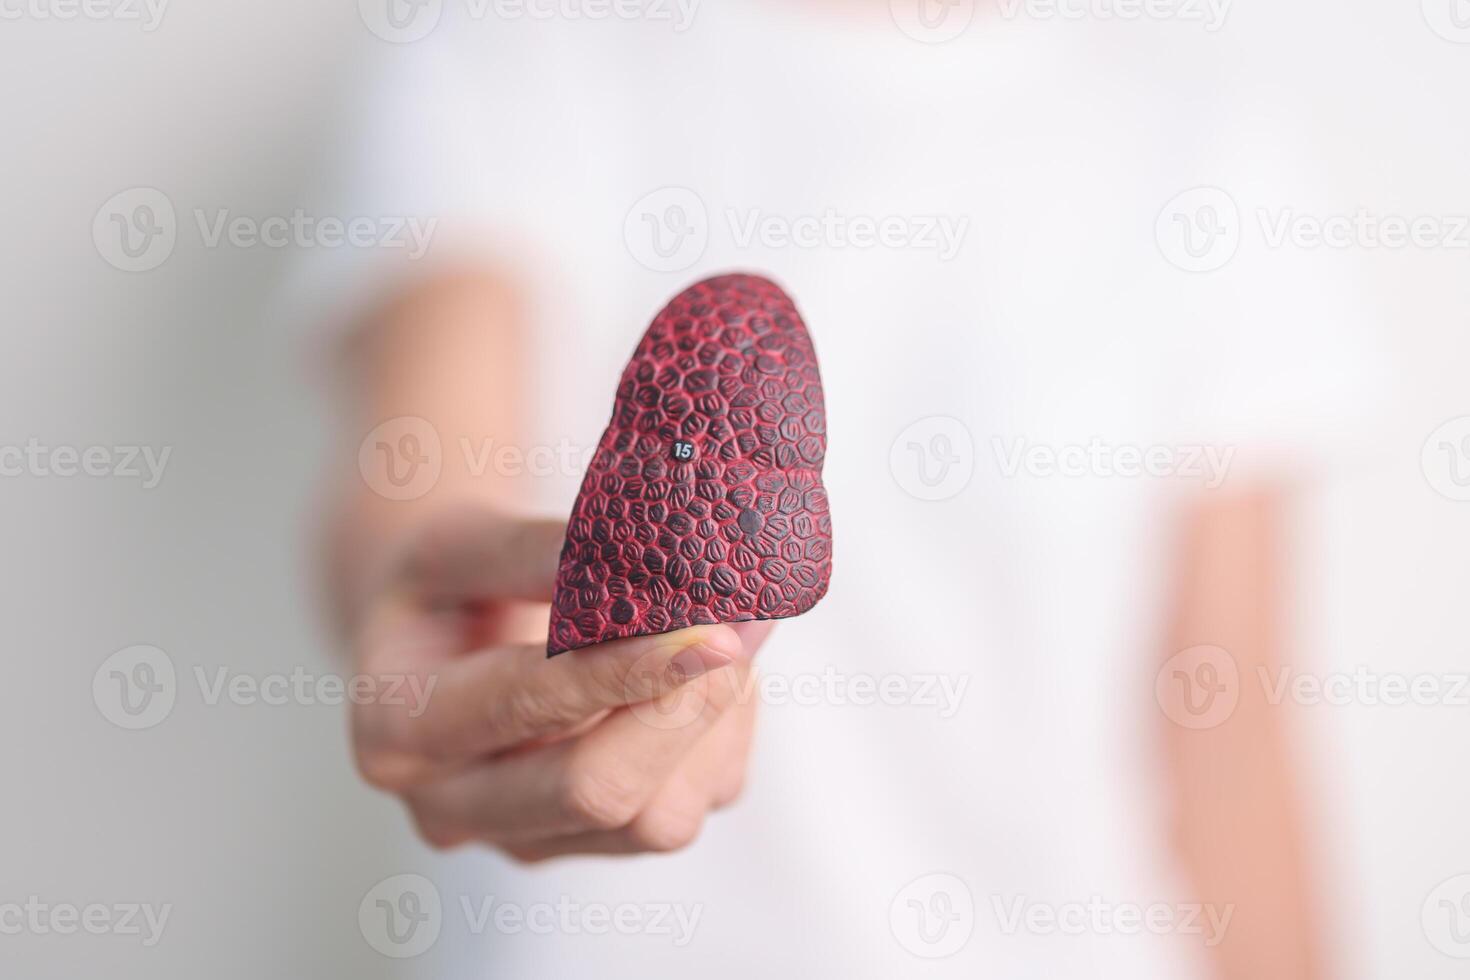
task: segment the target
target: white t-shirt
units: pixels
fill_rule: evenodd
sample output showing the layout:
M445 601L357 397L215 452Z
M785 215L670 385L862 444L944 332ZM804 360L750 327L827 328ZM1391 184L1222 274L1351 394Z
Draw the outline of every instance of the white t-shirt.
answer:
M452 0L428 38L384 49L359 105L366 122L335 213L439 217L433 255L474 248L524 279L532 299L537 383L531 442L592 447L606 422L617 374L651 316L682 286L720 270L760 271L789 289L812 331L826 383L835 567L830 595L809 615L779 625L760 659L768 679L745 796L682 854L631 859L574 859L522 870L490 854L457 855L433 866L446 917L440 940L407 971L418 977L820 977L1183 978L1199 974L1206 937L1181 928L1191 893L1169 861L1155 765L1163 716L1155 703L1169 499L1198 481L1160 473L1178 466L1212 479L1342 454L1365 396L1365 346L1350 287L1322 253L1269 246L1254 214L1308 196L1318 181L1310 150L1272 109L1272 87L1218 87L1270 27L1245 18L1218 35L1189 22L1012 20L984 10L957 39L923 44L878 14L727 0L700 5L687 31L661 20L474 17ZM359 257L311 271L317 285L364 304L413 263L374 268ZM474 927L485 897L524 908L563 904L573 924ZM568 511L580 474L537 480L548 513ZM638 907L646 925L594 933L598 908ZM1129 908L1172 907L1174 929L1139 925ZM1215 269L1229 246L1232 205L1239 246Z

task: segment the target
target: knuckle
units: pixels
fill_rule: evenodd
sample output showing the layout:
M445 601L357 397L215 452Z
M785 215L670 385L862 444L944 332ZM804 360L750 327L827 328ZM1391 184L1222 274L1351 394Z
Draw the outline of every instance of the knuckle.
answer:
M649 666L639 661L630 662L617 657L604 657L597 660L595 668L586 674L585 681L588 696L598 704L619 704L642 699L643 692L653 687L645 675L649 673Z
M445 851L453 849L462 842L460 837L435 826L425 825L417 829L418 836L432 849L436 851Z
M435 817L422 805L410 799L407 804L416 835L434 850L448 850L463 842L464 838L443 821Z
M388 745L393 733L390 731L389 720L380 705L354 704L350 712L351 735L354 745L360 751L367 751Z
M494 731L500 733L506 738L517 740L560 727L564 714L548 692L525 686L518 686L507 691L504 696L492 702L488 721Z
M447 717L433 714L420 723L412 724L404 717L394 724L392 744L402 746L405 752L421 758L425 766L439 765L451 761L453 757L452 748L456 735Z
M431 745L430 727L394 707L376 703L354 705L351 719L354 744L365 754L393 755L423 752L425 745Z
M358 749L354 754L355 765L360 776L370 787L389 793L398 793L410 786L415 780L419 767L405 757L390 753Z
M566 813L579 822L595 829L612 830L627 826L637 815L640 795L634 787L620 782L594 767L573 765L568 767L561 786L561 804Z
M741 700L741 687L736 673L731 670L720 670L700 678L704 683L706 702L706 710L718 715L723 713L736 706Z
M714 793L712 804L715 808L722 808L727 807L737 802L744 792L746 780L744 771L741 769L726 777L721 780Z
M629 826L628 833L633 844L641 850L663 853L673 852L686 848L698 838L703 822L703 813L681 807L655 806L639 815Z

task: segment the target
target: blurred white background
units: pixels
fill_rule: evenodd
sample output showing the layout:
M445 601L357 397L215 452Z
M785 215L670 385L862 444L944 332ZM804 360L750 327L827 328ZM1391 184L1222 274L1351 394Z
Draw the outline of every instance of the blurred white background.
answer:
M8 559L2 577L9 669L0 689L6 804L0 812L0 902L171 903L164 941L151 948L123 935L0 935L7 977L387 976L397 969L362 940L357 903L376 880L426 860L395 803L362 787L349 764L343 709L318 705L205 705L193 671L263 674L337 669L314 611L311 492L327 441L321 400L293 332L274 321L274 300L297 256L291 249L208 247L188 233L162 267L141 275L115 269L93 247L92 218L111 195L138 186L161 188L181 211L225 208L240 215L290 214L319 179L343 122L338 112L362 66L386 46L365 29L354 3L169 4L152 32L135 21L45 18L15 4L0 22L0 74L7 95L0 155L5 358L0 361L0 443L171 448L160 485L126 478L8 476L0 480ZM1299 571L1301 658L1318 670L1443 675L1470 669L1464 622L1470 585L1470 504L1447 498L1449 457L1425 467L1421 452L1435 428L1470 411L1470 248L1353 249L1353 260L1374 290L1396 387L1370 460L1303 513L1301 555L1326 555ZM1296 707L1306 749L1326 759L1316 842L1333 881L1334 955L1345 977L1461 977L1465 964L1438 952L1421 923L1421 906L1439 883L1470 871L1469 705L1388 706L1361 704ZM1470 131L1463 111L1470 47L1436 34L1418 3L1302 2L1238 5L1234 15L1277 19L1282 42L1271 69L1335 166L1305 211L1371 209L1401 215L1470 215ZM179 700L166 722L126 732L102 715L91 696L94 673L111 653L141 643L165 650L180 673ZM1221 85L1247 84L1264 65L1241 64Z
M324 444L320 405L295 339L271 325L265 313L293 256L289 250L202 248L197 236L184 237L165 265L145 275L119 271L100 258L88 229L101 202L139 184L163 189L184 213L196 207L253 215L290 213L313 166L351 60L369 40L351 4L170 5L152 33L131 21L0 20L0 69L12 94L3 137L5 339L1 403L7 444L173 446L164 477L153 490L130 478L6 479L0 482L10 559L4 579L12 673L3 688L4 770L11 780L0 833L5 901L172 903L164 938L153 949L121 936L4 936L0 960L11 977L375 976L387 963L363 943L356 920L357 902L374 881L394 871L408 833L393 804L360 785L349 762L341 707L205 705L192 678L195 667L263 674L335 669L314 618L310 494ZM124 732L101 715L91 699L92 675L111 652L139 643L162 648L178 669L180 696L168 720L148 730Z

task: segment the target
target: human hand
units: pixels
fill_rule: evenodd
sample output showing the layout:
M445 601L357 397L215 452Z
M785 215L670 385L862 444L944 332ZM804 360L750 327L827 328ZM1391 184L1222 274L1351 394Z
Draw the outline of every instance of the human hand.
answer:
M750 689L751 659L772 623L700 626L660 635L613 641L546 659L544 609L540 616L540 642L514 642L514 621L526 602L549 602L565 525L514 517L477 506L437 515L415 530L380 585L362 605L352 636L360 672L371 677L416 678L423 703L355 703L351 733L358 765L368 783L403 798L425 840L438 848L482 841L528 862L564 854L609 854L676 850L695 839L707 813L731 802L740 792L754 723L754 699L740 696Z

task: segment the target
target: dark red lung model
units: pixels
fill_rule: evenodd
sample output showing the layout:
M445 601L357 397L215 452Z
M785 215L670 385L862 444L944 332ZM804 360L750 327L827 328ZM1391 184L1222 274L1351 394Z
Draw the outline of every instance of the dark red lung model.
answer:
M826 447L823 389L811 339L790 297L761 277L735 274L711 278L685 289L653 320L622 375L610 423L603 434L572 511L558 569L548 644L548 656L611 639L666 632L691 625L782 618L804 614L826 593L831 573L831 524L821 473Z

